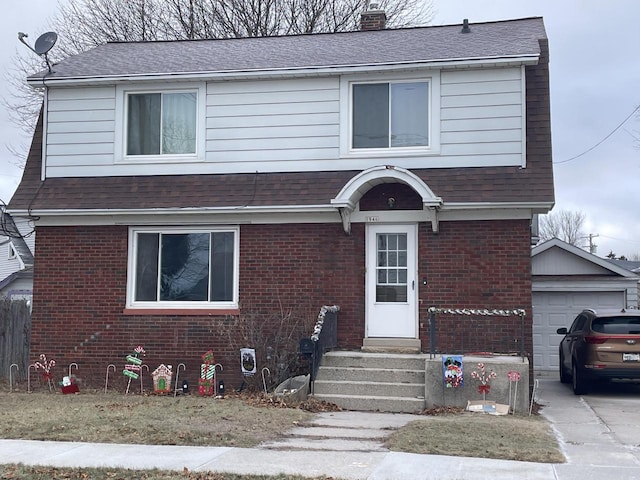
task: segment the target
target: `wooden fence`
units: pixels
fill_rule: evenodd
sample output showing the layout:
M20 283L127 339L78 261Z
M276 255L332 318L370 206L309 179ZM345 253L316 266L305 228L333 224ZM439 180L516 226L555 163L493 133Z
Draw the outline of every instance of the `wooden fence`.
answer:
M27 300L11 300L5 297L0 297L0 380L9 382L9 371L12 364L17 364L18 368L13 367L13 380L26 380L28 368L30 341L31 319L30 307Z

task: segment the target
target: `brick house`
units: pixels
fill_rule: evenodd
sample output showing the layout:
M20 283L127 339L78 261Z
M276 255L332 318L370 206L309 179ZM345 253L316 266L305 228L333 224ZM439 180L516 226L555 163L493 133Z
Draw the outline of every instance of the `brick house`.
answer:
M202 41L109 43L70 58L27 80L34 86L46 85L46 96L21 183L9 206L13 216L33 217L37 228L31 356L44 352L62 364L75 361L98 385L106 365L120 360L139 343L160 363L185 363L188 370L198 370L202 353L212 348L232 382L238 354L222 331L224 322L247 315L267 319L284 309L304 318L310 332L320 306L339 304L338 341L340 349L397 347L426 352L429 344L428 307L525 308L525 351L531 353L531 226L536 214L547 212L553 204L547 41L541 17L504 21L463 25L373 30L344 33ZM479 344L511 340L513 319L495 317L473 336ZM449 333L438 332L439 349L460 347ZM464 332L468 324L456 322L456 333Z

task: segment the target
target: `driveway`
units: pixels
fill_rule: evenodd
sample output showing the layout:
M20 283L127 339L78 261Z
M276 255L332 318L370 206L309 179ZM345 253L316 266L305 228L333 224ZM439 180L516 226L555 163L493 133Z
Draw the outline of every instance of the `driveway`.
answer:
M536 399L543 406L541 413L551 422L567 460L567 464L556 466L560 478L564 478L563 469L569 469L574 473L579 473L581 480L609 478L624 479L640 479L640 384L611 384L597 389L588 395L580 396L574 395L569 385L561 384L555 375L539 378Z

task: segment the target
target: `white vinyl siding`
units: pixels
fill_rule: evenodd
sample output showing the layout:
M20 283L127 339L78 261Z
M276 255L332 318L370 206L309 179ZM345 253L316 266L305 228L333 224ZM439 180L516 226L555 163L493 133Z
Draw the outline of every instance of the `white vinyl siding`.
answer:
M523 71L519 66L512 68L458 71L443 71L441 77L441 159L443 164L476 166L495 165L509 165L518 166L523 164L524 146L524 112Z
M339 137L339 99L338 80L334 78L305 79L212 83L208 85L207 106L207 161L216 163L231 162L250 164L262 164L273 161L292 162L299 160L329 160L337 158ZM268 165L259 166L260 170L268 169Z
M91 167L97 165L112 165L114 160L115 114L115 87L87 87L83 88L50 88L47 97L48 113L46 159L47 175L56 176L57 167Z
M213 81L205 83L173 82L153 85L98 87L49 88L47 113L45 174L50 177L194 174L310 171L321 170L363 170L382 163L407 168L439 168L473 166L524 166L525 146L524 69L519 67L490 69L430 70L390 74L233 81ZM353 82L387 82L429 80L431 129L428 148L378 149L374 152L349 151L349 84ZM202 109L201 123L198 128L198 158L123 159L123 92L177 90L198 90Z

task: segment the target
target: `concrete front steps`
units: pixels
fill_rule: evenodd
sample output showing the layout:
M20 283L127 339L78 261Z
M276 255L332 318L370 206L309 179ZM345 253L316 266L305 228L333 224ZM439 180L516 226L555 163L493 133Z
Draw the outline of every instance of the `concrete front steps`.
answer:
M393 412L398 413L412 413L421 412L425 407L425 356L417 354L376 353L353 351L332 351L324 354L314 385L314 398L335 404L347 410Z

